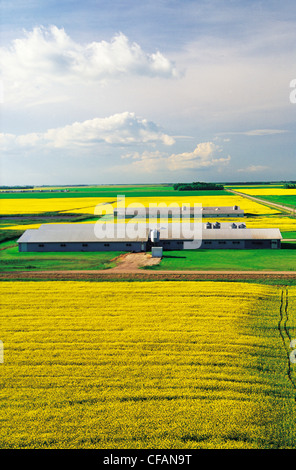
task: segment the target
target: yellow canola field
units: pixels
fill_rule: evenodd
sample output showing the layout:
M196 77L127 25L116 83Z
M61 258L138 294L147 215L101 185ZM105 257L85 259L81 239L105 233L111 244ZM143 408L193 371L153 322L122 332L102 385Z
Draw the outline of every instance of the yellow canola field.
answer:
M292 446L296 439L294 390L286 375L287 357L278 328L282 288L267 285L220 282L97 282L92 283L75 281L33 282L0 283L1 305L1 339L4 345L4 363L0 364L1 408L1 428L0 447L7 448L176 448L247 448ZM295 312L295 287L289 289L289 313ZM290 315L287 325L293 338L296 330Z
M93 214L99 214L104 210L108 212L112 211L112 207L117 207L117 202L116 198L72 198L55 198L45 199L41 198L31 199L6 199L0 200L0 215L17 214L35 214L47 212L55 212ZM157 205L164 204L168 206L172 203L176 203L181 206L184 203L188 203L192 206L196 203L206 206L230 206L237 205L247 213L262 214L273 214L278 212L274 209L271 209L256 202L254 202L240 196L233 195L227 196L215 196L187 197L185 195L180 197L153 197L149 198L143 197L136 198L128 197L125 198L125 206L132 204L135 208L139 203L149 208L149 204ZM108 203L106 207L104 208L104 203Z
M88 214L100 215L105 213L110 214L116 206L124 203L125 206L137 207L141 204L148 208L150 203L154 207L164 205L177 204L180 206L183 204L189 204L193 207L194 203L202 204L203 207L220 205L225 206L239 205L246 213L256 214L256 217L216 219L221 222L240 222L244 221L249 228L280 228L281 231L296 231L296 219L287 216L283 217L277 217L278 211L267 207L243 197L234 195L217 197L218 196L187 197L183 195L179 197L149 198L142 197L137 198L127 197L123 200L118 201L113 198L72 198L34 199L9 199L1 200L0 211L2 215L9 214L35 214L46 212L60 212L65 214L69 213ZM33 223L27 225L25 224L14 225L7 223L1 225L3 229L25 230L32 228L37 228L41 225ZM212 221L217 220L213 218L209 219L202 219ZM85 223L92 223L95 221L86 221ZM113 221L109 218L109 222Z
M250 189L237 189L236 191L249 195L260 196L268 195L285 196L289 195L294 196L296 195L296 189L276 188L254 188Z
M180 207L184 204L189 204L193 207L194 203L200 204L205 207L218 206L232 206L237 205L247 213L258 214L272 214L279 213L279 211L267 207L259 203L250 200L241 196L234 195L224 196L203 196L187 197L185 194L179 197L159 197L139 198L125 197L125 206L132 204L135 208L139 202L141 204L149 208L149 204L158 205L162 203L168 206L172 203L177 203Z
M28 229L37 229L39 228L41 224L40 223L38 224L31 224L7 225L0 225L0 229L3 230L16 230L20 231L22 230L24 231Z
M281 232L296 232L296 219L291 218L287 217L280 218L276 217L257 217L257 218L231 219L221 219L223 218L215 219L204 219L202 222L209 221L213 222L217 220L222 223L245 223L248 228L279 228ZM12 230L17 230L38 229L41 224L20 224L18 225L14 225L0 226L0 228L5 229ZM133 223L137 222L142 223L146 222L142 219L138 219L127 219L125 223ZM95 223L97 221L93 220L91 221L86 221L78 222L85 224L91 223ZM99 223L112 223L112 220L106 220L101 221L99 219ZM149 223L156 223L160 221L156 219L151 219ZM167 223L171 223L175 222L173 219L169 219Z
M112 198L93 198L89 197L83 198L71 198L66 197L64 198L52 198L44 199L46 198L22 199L4 199L0 200L0 214L5 215L12 214L10 215L20 214L18 215L27 214L37 214L49 212L56 212L86 214L94 214L94 211L97 205L101 205L107 203L111 203L116 199Z

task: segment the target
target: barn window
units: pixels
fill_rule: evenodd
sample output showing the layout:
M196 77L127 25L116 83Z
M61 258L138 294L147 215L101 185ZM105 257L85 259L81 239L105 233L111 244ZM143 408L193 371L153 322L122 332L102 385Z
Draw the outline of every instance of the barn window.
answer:
M109 243L105 243L104 246L110 246L110 244Z
M205 245L210 245L213 243L210 241L205 241Z
M83 243L82 245L83 247L87 247L89 245L87 243Z
M61 247L66 247L66 244L60 244Z
M219 241L219 244L226 244L226 241Z
M38 247L44 247L44 244L39 244Z
M234 241L231 243L236 244L240 244L240 241Z
M126 246L131 247L133 245L131 243L127 243Z
M182 245L184 243L180 241L177 242L178 245Z

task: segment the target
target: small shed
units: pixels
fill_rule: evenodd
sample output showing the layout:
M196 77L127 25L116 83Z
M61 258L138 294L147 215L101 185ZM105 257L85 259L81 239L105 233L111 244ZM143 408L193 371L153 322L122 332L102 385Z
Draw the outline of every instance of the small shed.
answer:
M162 258L163 254L163 247L152 247L151 251L152 253L152 258Z

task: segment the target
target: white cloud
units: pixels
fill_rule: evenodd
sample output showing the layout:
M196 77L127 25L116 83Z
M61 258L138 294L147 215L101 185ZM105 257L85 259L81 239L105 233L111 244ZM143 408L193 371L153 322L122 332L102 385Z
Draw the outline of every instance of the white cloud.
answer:
M228 155L227 157L219 156L223 150L221 147L211 142L204 142L197 145L195 149L191 152L187 152L179 154L173 154L169 155L158 151L152 152L146 152L139 154L138 152L131 154L124 155L121 157L125 159L130 158L134 160L131 164L132 167L145 172L151 173L158 170L180 171L184 170L199 169L211 167L220 167L229 163L232 158Z
M249 172L253 173L263 171L269 168L268 166L260 165L251 165L246 168L238 169L237 172Z
M244 134L248 136L261 136L278 134L282 134L287 132L286 130L268 129L258 129L256 130L246 131Z
M71 82L77 82L85 85L86 82L98 82L103 83L105 79L117 78L123 75L138 75L142 76L171 78L177 76L177 72L173 64L162 54L158 51L154 53L147 53L136 43L130 43L129 39L122 33L115 35L110 42L105 41L83 44L76 42L69 37L64 29L60 29L55 26L47 27L36 27L31 31L26 31L23 38L14 40L9 48L0 47L0 59L3 65L3 78L5 93L4 100L16 102L39 98L54 85L67 86Z
M216 157L216 155L222 152L222 148L212 142L204 142L197 145L193 152L189 152L178 154L174 154L169 157L168 161L168 165L169 169L173 170L177 170L194 169L213 166L217 164L220 165L229 163L231 157Z
M159 143L169 146L175 143L175 140L170 136L162 132L154 123L138 117L133 113L125 112L126 113L116 114L106 118L97 118L81 122L76 122L70 125L63 127L50 129L43 133L31 133L19 136L12 134L0 134L0 143L3 150L8 150L20 147L39 147L64 148L89 147L94 146L99 143L129 145Z
M253 129L255 130L243 131L227 132L219 133L219 135L237 135L256 136L263 136L270 135L283 134L288 132L287 130L279 129Z
M150 151L145 151L142 153L141 154L138 152L129 153L124 155L121 155L121 159L143 160L146 159L162 159L164 156L165 155L161 152L157 150L152 152Z

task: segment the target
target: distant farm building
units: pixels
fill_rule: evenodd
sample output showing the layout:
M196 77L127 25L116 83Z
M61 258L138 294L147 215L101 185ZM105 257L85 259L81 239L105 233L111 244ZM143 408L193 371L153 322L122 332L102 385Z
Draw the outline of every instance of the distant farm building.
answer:
M114 217L132 217L136 216L143 217L157 217L159 218L168 216L172 218L185 216L186 215L193 217L195 214L195 208L192 206L188 207L184 205L181 207L142 207L116 208L114 210ZM201 217L222 217L226 218L235 217L244 217L244 211L238 206L234 205L234 206L202 207L196 209L196 213L200 211Z
M164 228L160 224L155 227L149 227L146 223L130 224L105 224L105 230L96 223L60 224L43 224L37 229L27 229L18 241L19 252L65 252L116 251L139 252L151 251L152 247L162 247L164 251L186 249L186 242L192 242L194 237L179 234L182 224L170 223ZM280 248L282 237L279 229L261 228L248 229L245 224L210 222L199 224L199 235L200 243L198 248L205 249L233 249ZM131 231L129 235L124 233L127 225ZM100 236L98 237L97 229L100 229Z

